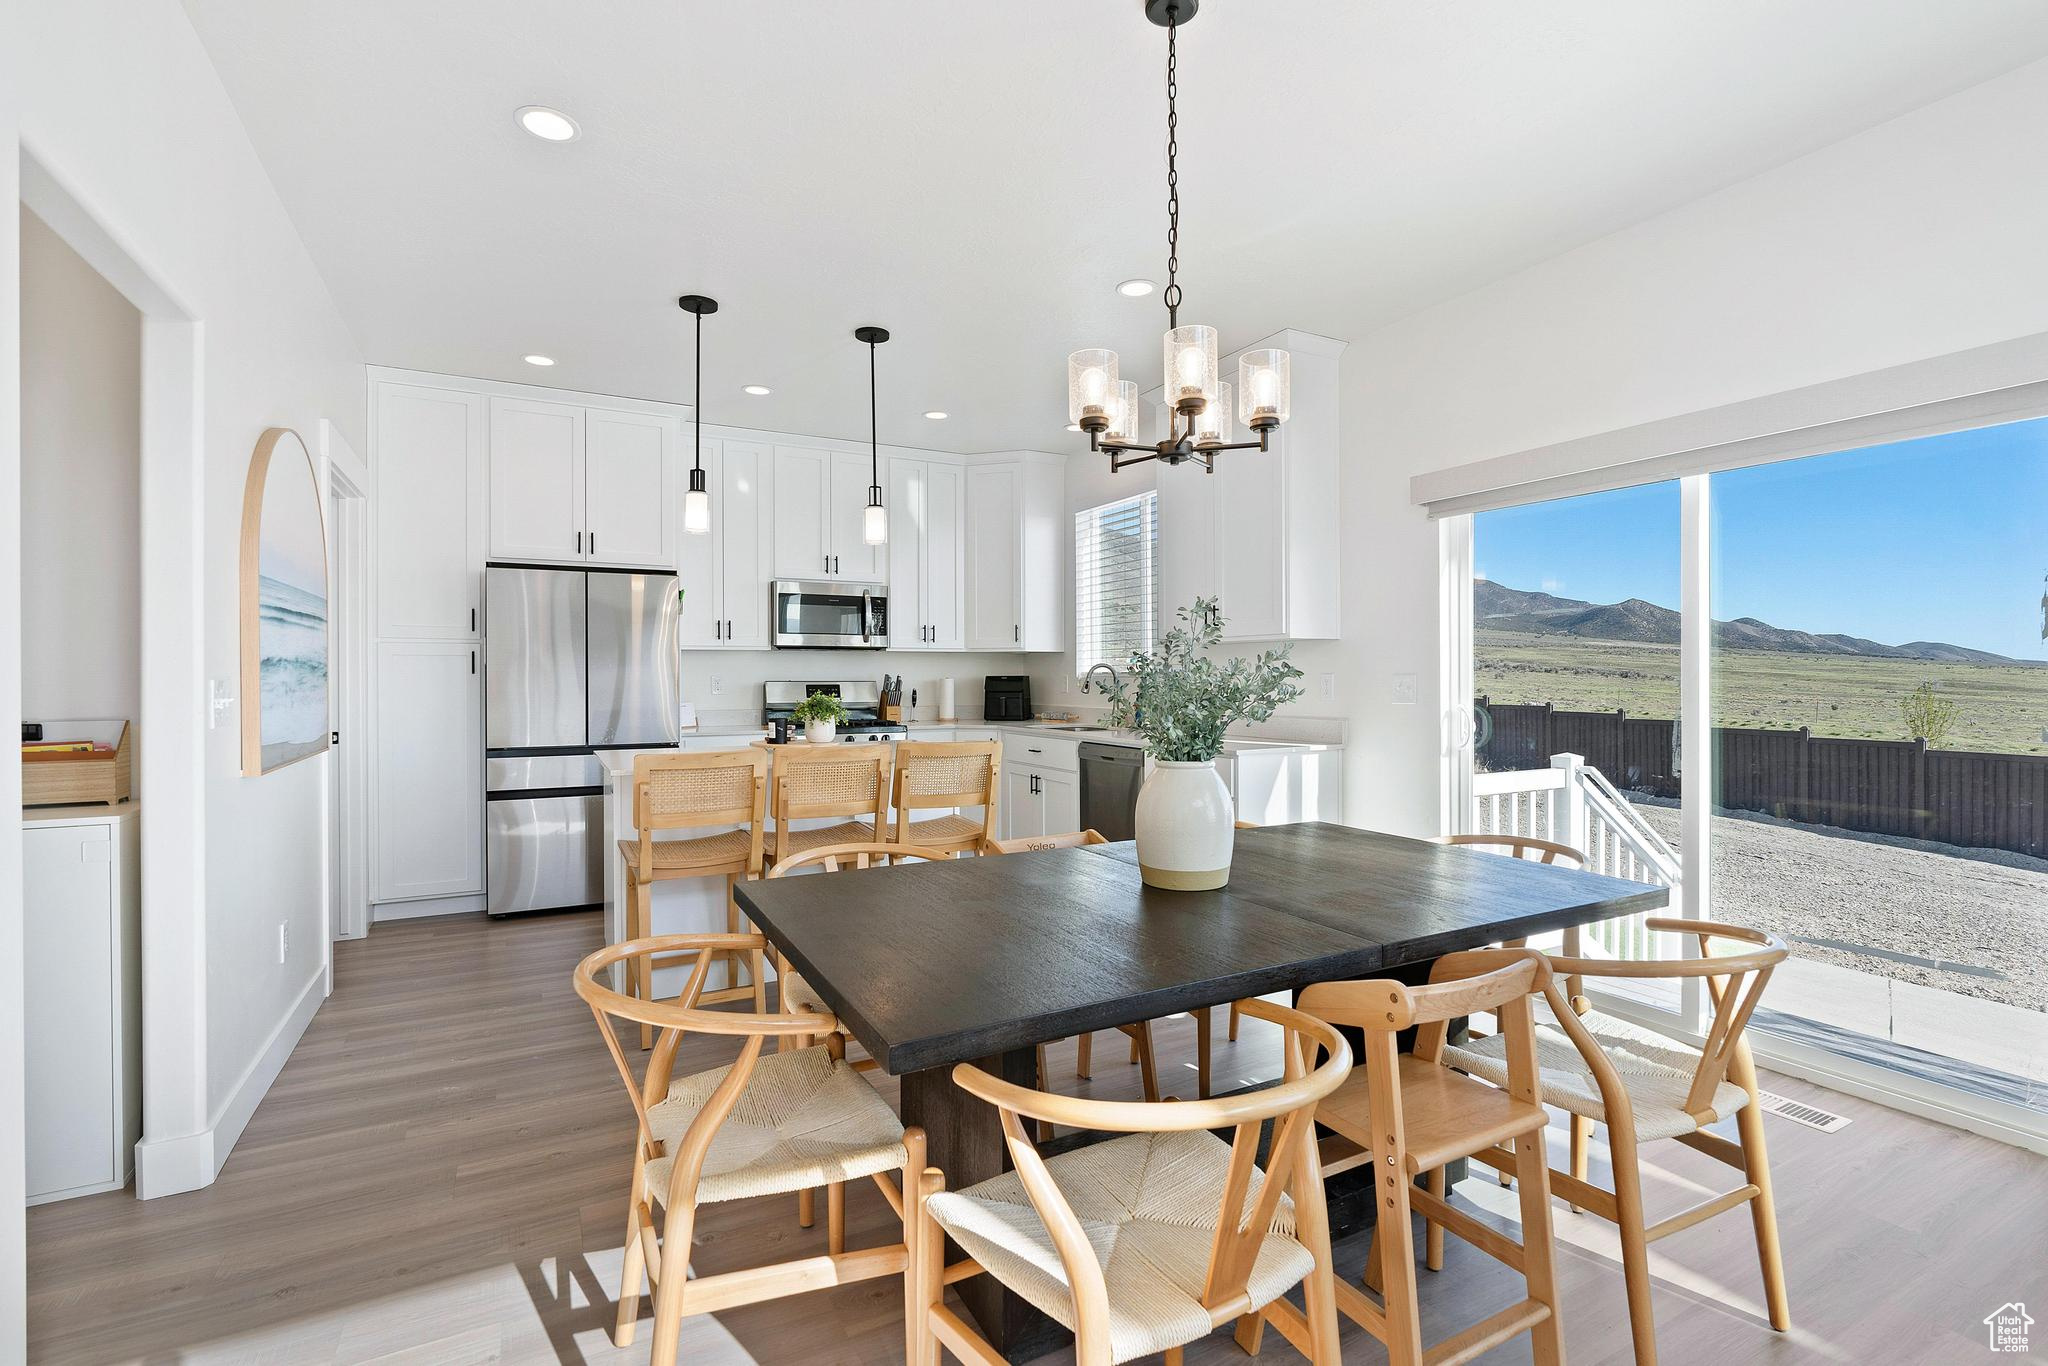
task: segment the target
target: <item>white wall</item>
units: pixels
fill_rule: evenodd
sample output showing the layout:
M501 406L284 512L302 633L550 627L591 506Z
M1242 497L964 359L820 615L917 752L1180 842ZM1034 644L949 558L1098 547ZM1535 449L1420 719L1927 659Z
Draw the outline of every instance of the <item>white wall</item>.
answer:
M237 553L243 482L251 449L266 426L290 425L312 440L319 417L330 417L357 449L366 449L361 359L177 0L71 0L25 7L16 44L22 148L167 298L197 323L199 364L183 386L160 396L164 409L196 398L198 470L144 470L144 554L175 558L191 545L200 586L188 608L201 646L190 676L149 677L149 685L191 702L168 712L199 727L204 677L237 680ZM158 738L158 743L197 745L204 776L194 785L203 823L198 895L204 913L188 940L202 998L174 1057L151 1055L145 1145L192 1159L195 1181L208 1180L318 994L328 948L320 932L326 759L311 760L258 780L241 778L233 715L217 730ZM152 483L170 474L197 500L191 526L151 526ZM167 1094L165 1068L189 1067L188 1094ZM162 866L146 866L145 933L152 881L168 895ZM277 925L291 926L290 961L277 963ZM151 632L185 627L145 613L145 658ZM157 322L145 324L145 374ZM145 450L153 431L145 388Z
M1435 527L1409 501L1409 476L2048 330L2048 139L2048 62L2033 64L1381 330L1352 345L1344 357L1345 640L1338 657L1350 698L1346 770L1347 820L1403 833L1435 830L1440 767ZM1393 673L1418 673L1424 704L1398 708L1387 701Z
M18 215L5 209L18 199L17 121L20 24L14 0L0 0L0 545L17 541L20 533L19 404L19 312ZM0 979L0 1361L26 1360L22 990L17 979ZM0 966L0 971L19 975L22 956L20 827L12 820L0 821ZM20 713L20 658L18 633L3 626L20 618L20 564L13 556L0 555L0 726L14 724ZM0 814L18 809L20 797L19 748L0 744Z
M21 615L22 713L29 718L137 717L140 691L140 573L139 506L141 321L140 312L32 212L21 209L21 496L25 511L18 555L26 583Z

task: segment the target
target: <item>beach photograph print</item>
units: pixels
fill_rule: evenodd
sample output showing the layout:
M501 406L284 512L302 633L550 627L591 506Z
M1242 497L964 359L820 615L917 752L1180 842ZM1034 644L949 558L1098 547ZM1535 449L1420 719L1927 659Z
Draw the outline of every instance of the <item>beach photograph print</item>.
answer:
M245 777L267 773L325 750L329 744L328 667L328 595L323 508L313 462L301 438L288 428L267 429L255 450L246 487L241 546L242 764Z

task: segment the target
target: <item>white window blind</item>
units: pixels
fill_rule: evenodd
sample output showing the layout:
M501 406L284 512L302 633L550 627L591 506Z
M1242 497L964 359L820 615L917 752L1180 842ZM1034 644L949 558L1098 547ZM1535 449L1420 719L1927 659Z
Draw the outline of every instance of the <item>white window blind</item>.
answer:
M1075 514L1075 577L1076 671L1083 674L1096 664L1108 663L1121 671L1133 652L1152 648L1155 625L1157 494L1148 492Z

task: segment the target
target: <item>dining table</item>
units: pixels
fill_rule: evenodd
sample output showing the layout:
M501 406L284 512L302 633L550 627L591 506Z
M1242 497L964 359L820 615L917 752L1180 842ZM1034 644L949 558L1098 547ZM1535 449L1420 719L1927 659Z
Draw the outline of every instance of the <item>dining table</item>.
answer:
M1133 843L1123 842L739 883L740 907L885 1071L900 1079L900 1119L926 1131L929 1161L955 1190L995 1177L1011 1165L997 1110L954 1085L951 1069L967 1062L1023 1087L1038 1087L1037 1046L1051 1041L1329 981L1387 976L1422 982L1439 956L1664 907L1669 888L1327 822L1240 829L1226 886L1209 891L1171 891L1143 884ZM987 1275L960 1282L957 1291L993 1347L1011 1361L1027 1361L1071 1340L1064 1329Z

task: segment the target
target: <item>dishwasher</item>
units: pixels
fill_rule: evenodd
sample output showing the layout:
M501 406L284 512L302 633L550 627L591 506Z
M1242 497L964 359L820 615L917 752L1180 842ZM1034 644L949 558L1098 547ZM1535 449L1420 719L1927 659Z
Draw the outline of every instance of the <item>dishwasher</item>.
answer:
M1080 827L1094 830L1111 842L1134 839L1134 817L1136 801L1144 773L1144 750L1136 747L1088 742L1079 745Z

